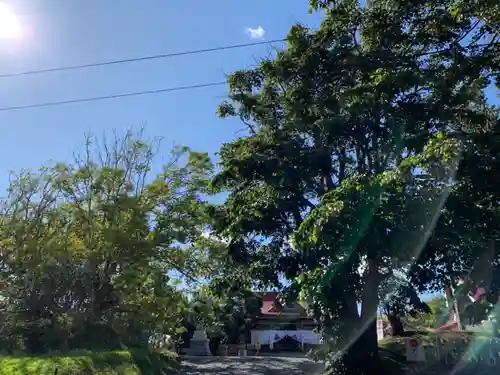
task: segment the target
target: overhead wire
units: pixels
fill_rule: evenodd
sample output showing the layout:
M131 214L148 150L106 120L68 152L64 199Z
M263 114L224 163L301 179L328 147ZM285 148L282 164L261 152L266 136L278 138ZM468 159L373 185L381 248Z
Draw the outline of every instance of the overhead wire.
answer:
M74 70L86 69L96 67L124 64L153 60L163 59L181 56L201 54L205 53L235 49L246 48L254 46L278 43L286 41L285 39L272 40L222 46L203 49L193 50L162 54L142 56L133 58L112 60L85 64L71 65L42 69L21 72L7 73L0 74L0 78L6 78L49 73ZM56 106L87 102L100 101L121 98L156 94L179 91L212 87L225 85L227 81L220 81L207 83L148 90L99 96L94 97L80 98L66 100L45 102L14 106L0 107L0 112L21 110L35 108Z
M86 102L100 101L121 98L157 94L178 91L182 91L226 85L227 81L220 81L218 82L213 82L183 86L177 86L166 88L115 94L100 96L57 101L45 102L15 106L0 107L0 112L21 110L34 108L55 106ZM187 51L168 54L146 56L130 59L101 62L90 64L75 65L56 68L29 71L18 73L0 74L0 78L11 77L25 75L47 73L58 71L81 69L97 66L102 66L116 64L121 64L130 62L164 58L185 55L203 53L215 51L247 47L258 45L268 44L286 41L283 39L275 40L211 48L207 49ZM436 54L448 51L448 48L440 51L434 51L426 53L416 54L412 57L416 57Z
M46 107L64 105L76 103L99 101L136 96L149 95L178 91L183 91L187 90L211 87L220 86L227 84L226 80L225 81L216 82L192 85L184 86L179 86L161 89L149 90L109 95L93 97L82 98L60 101L45 102L32 104L4 107L0 107L0 112L20 110L32 108Z
M276 39L278 40L273 40L247 43L241 44L222 46L203 49L183 51L171 53L152 55L143 56L132 58L97 62L93 63L63 66L43 69L20 72L8 73L0 74L0 78L4 78L49 73L73 70L85 69L104 66L124 64L153 60L163 59L182 56L200 54L219 51L246 48L254 46L284 42L286 39Z

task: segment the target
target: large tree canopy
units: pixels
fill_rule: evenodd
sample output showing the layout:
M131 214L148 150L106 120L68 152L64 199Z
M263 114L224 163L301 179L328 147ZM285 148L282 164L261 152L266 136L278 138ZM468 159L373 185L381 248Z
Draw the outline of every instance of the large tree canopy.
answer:
M438 221L437 239L450 233L458 237L457 224L449 225L457 199L465 210L477 203L477 199L491 199L482 195L476 199L466 193L477 185L466 185L467 165L476 156L477 138L484 138L498 127L498 112L486 103L485 90L499 71L498 5L491 3L491 7L456 1L423 2L419 1L373 0L363 7L354 0L339 1L312 1L312 6L324 12L324 19L317 31L296 24L287 35L288 47L253 69L235 72L229 77L230 99L219 107L220 117L237 116L248 126L248 135L222 146L220 153L222 169L212 184L218 189L229 191L229 197L223 208L212 213L218 220L217 231L231 240L230 250L234 259L252 270L253 277L264 283L278 285L282 276L291 282L290 291L306 293L312 300L318 321L325 334L337 327L336 347L353 356L366 356L358 363L370 366L376 357L376 336L374 320L379 302L377 297L381 284L397 270L406 270L421 257L425 263L442 261L433 257L427 240ZM413 275L423 288L431 278L417 268ZM440 245L440 252L459 244L446 241ZM469 253L464 250L463 260L469 260ZM483 224L492 216L488 213ZM358 315L357 303L362 304Z

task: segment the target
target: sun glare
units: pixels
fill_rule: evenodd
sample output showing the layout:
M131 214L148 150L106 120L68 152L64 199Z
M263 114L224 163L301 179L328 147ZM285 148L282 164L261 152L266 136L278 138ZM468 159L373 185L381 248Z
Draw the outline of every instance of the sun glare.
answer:
M19 37L21 32L21 26L19 21L17 17L10 8L7 4L0 3L0 39L13 39Z

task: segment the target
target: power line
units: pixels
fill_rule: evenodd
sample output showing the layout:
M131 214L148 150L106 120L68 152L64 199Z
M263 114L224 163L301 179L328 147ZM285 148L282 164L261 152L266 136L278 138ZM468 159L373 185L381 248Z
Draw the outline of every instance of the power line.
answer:
M37 103L24 105L4 107L0 107L0 112L20 110L43 107L47 107L64 105L77 103L98 101L137 96L150 95L170 92L212 87L226 85L226 81L215 82L184 86L179 86L161 89L140 91L102 96L82 98L59 101ZM151 56L126 60L121 60L85 65L72 66L57 68L5 75L0 75L0 78L19 75L24 75L42 73L60 70L78 69L93 66L116 64L132 61L138 61L146 59L151 59L171 56L201 53L206 52L224 49L237 48L254 45L270 43L284 41L282 40L275 40L273 41L261 42L208 49L195 51L181 52L175 54ZM436 51L414 55L414 57L423 56L445 52L449 49Z
M244 48L261 45L285 42L287 39L275 39L277 40L263 41L215 47L204 49L184 51L164 54L152 55L144 56L133 58L116 60L112 60L92 63L57 67L13 73L8 73L0 74L0 78L4 78L49 73L61 71L65 71L83 69L102 66L114 65L160 59L189 55L193 55L219 51ZM414 57L430 55L447 51L452 49L450 48L439 51L435 51L417 54Z
M83 98L60 101L46 102L33 104L5 107L0 107L0 112L20 110L42 107L46 107L64 105L76 103L98 101L121 98L137 96L158 94L176 91L181 91L226 85L227 81L223 81L219 82L216 82L185 86L180 86L168 88L152 90L134 92L94 97Z
M73 70L84 69L95 67L113 65L124 64L143 61L169 58L188 55L193 55L212 52L235 49L243 48L260 45L284 42L286 39L278 39L280 40L275 40L256 42L241 44L216 47L204 49L184 51L165 54L152 55L126 59L105 61L100 62L76 65L64 66L53 68L44 69L13 73L0 74L0 78L14 77L19 76L31 75Z

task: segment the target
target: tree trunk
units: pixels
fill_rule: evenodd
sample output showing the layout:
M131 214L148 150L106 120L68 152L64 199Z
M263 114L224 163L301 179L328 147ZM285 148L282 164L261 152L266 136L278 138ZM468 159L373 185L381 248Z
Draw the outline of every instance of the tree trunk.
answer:
M455 295L454 299L453 306L455 318L457 324L457 328L458 330L462 330L464 329L462 321L461 313L458 302L458 301Z
M375 262L369 260L367 266L364 289L362 294L360 318L358 320L358 327L355 327L353 333L355 337L346 353L345 359L346 361L346 367L350 370L346 374L368 375L380 373L380 361L378 353L377 322L377 311L379 302L378 295L378 290L380 283L380 276Z
M460 312L457 299L457 293L454 292L451 286L452 285L445 285L444 289L447 306L449 311L453 313L455 320L457 324L457 328L460 330L464 329L463 328Z
M209 347L210 351L213 356L217 356L220 355L219 350L219 346L222 340L222 337L214 337L209 339Z
M372 321L366 326L358 334L354 331L350 341L349 347L345 350L343 355L338 358L337 362L333 364L331 374L354 375L368 375L381 374L383 373L378 353L378 349L376 329L376 321Z
M377 266L374 261L368 261L367 267L364 279L364 286L361 298L361 314L358 313L358 308L355 297L345 297L336 319L338 326L335 327L336 332L335 334L336 338L335 349L338 355L334 359L327 367L327 373L338 375L367 375L382 374L380 359L378 353L377 322L378 296L378 290L381 280L381 276L378 272Z
M403 336L404 334L404 328L400 318L396 313L387 313L387 315L388 321L391 327L391 335L394 337L399 336Z
M360 336L358 341L361 345L365 352L362 358L366 365L368 369L374 369L378 364L379 357L378 354L378 349L377 326L376 319L372 319L372 321L365 327L364 331Z

